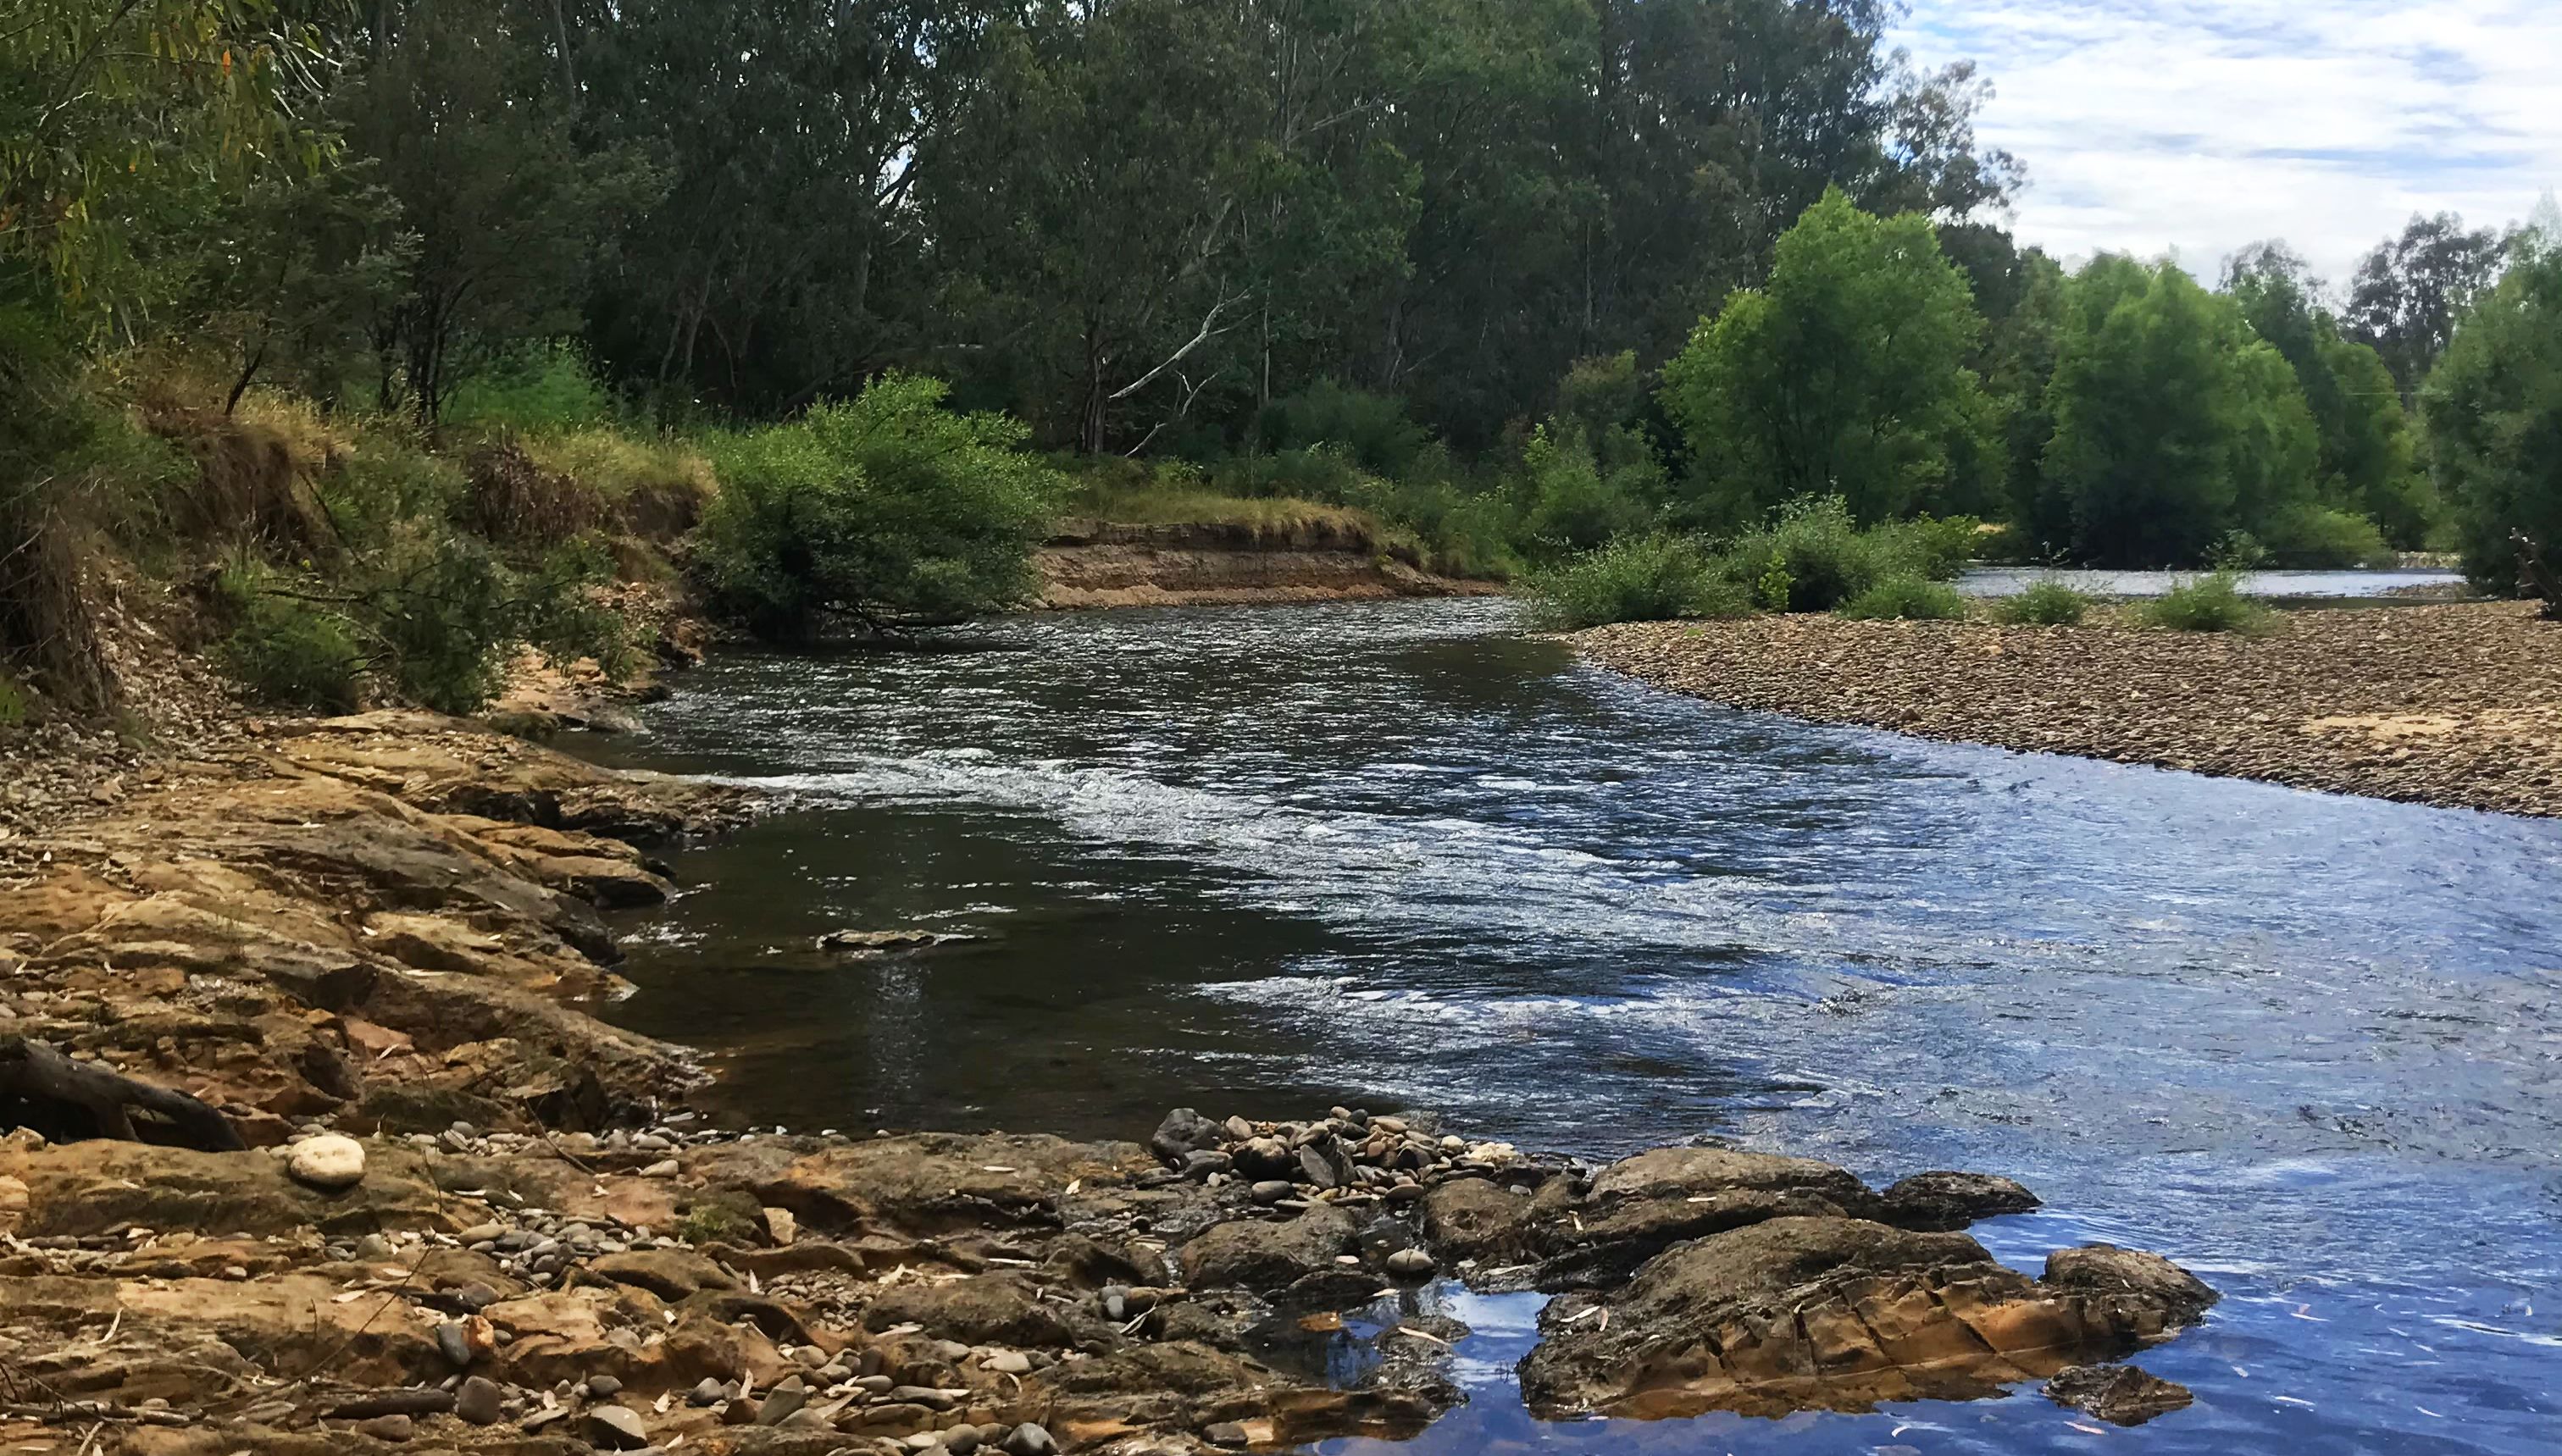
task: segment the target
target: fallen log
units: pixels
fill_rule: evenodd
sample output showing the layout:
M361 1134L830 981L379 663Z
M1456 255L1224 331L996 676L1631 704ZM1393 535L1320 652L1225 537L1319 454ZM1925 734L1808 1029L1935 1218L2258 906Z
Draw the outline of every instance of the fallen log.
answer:
M191 1095L140 1081L70 1057L48 1044L9 1034L0 1038L0 1126L32 1128L57 1142L98 1138L184 1147L207 1152L238 1151L246 1147L236 1126L217 1109Z

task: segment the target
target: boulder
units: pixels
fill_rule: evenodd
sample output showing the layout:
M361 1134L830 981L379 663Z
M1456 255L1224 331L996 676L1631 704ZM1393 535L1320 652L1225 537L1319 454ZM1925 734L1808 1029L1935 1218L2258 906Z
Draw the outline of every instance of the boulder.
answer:
M1350 1214L1322 1202L1311 1206L1285 1223L1243 1218L1219 1223L1185 1244L1178 1258L1187 1283L1196 1288L1234 1287L1263 1291L1279 1290L1311 1275L1335 1270L1337 1257L1349 1252L1355 1242L1356 1226Z
M2112 1424L2132 1427L2192 1404L2194 1397L2190 1389L2126 1365L2078 1365L2059 1371L2048 1380L2044 1393L2058 1404L2083 1411Z
M2033 1192L2015 1181L1991 1175L1931 1171L1903 1179L1885 1190L1883 1218L1909 1228L1945 1231L1963 1228L1979 1219L2034 1211L2043 1204Z
M1150 1139L1149 1148L1161 1161L1170 1166L1180 1166L1190 1152L1219 1150L1225 1139L1225 1128L1190 1108L1179 1108L1170 1112Z

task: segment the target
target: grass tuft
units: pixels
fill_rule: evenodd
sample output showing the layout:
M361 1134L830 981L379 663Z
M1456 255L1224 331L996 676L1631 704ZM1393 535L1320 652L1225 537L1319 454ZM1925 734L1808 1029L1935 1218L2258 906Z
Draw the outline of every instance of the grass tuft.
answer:
M1851 620L1956 621L1965 618L1965 600L1950 586L1910 576L1894 576L1879 582L1836 610L1838 616Z
M2148 627L2183 632L2253 634L2267 630L2272 619L2269 609L2240 592L2240 575L2226 570L2177 585L2165 595L2142 606L2137 617Z
M2047 578L2033 582L2021 592L1998 603L1995 608L1996 618L2005 624L2019 626L2077 626L2083 621L2093 603L2091 598L2058 580Z

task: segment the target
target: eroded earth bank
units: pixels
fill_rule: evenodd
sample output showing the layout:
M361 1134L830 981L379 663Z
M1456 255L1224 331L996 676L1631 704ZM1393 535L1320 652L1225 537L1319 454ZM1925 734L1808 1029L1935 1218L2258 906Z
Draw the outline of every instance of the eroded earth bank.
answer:
M2101 1246L2056 1251L2036 1279L1997 1264L1963 1229L2037 1200L2003 1178L1927 1172L1879 1190L1829 1164L1708 1147L1665 1148L1603 1167L1518 1151L1414 1113L1339 1109L1290 1124L1174 1113L1142 1144L1013 1135L782 1135L712 1127L685 1103L703 1076L684 1050L615 1029L590 1012L619 988L600 908L649 905L672 892L667 849L736 824L756 807L730 790L608 772L447 719L381 714L260 727L237 753L96 802L86 819L11 839L0 895L0 1443L12 1450L175 1453L656 1449L788 1453L1277 1450L1336 1434L1411 1435L1463 1397L1446 1367L1465 1330L1445 1312L1448 1287L1553 1293L1520 1384L1540 1416L1760 1414L1989 1395L2030 1379L2107 1419L2133 1423L2186 1402L2185 1392L2114 1362L2199 1320L2216 1295L2163 1258Z

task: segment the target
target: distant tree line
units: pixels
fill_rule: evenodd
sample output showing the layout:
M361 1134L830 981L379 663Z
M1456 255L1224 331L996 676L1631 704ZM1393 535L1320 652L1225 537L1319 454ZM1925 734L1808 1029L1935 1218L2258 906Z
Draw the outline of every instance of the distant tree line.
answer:
M1857 522L1974 515L2024 557L2151 566L2244 552L2321 563L2452 541L2491 581L2516 529L2556 547L2549 228L2503 236L2419 218L2334 293L2279 244L2246 251L2211 290L2175 267L2104 256L2070 273L2000 226L2023 169L1973 131L1988 89L1967 64L1923 74L1886 44L1887 0L0 0L0 646L22 661L69 637L60 554L31 549L72 471L117 437L85 389L105 362L184 353L223 409L275 390L436 443L458 417L508 428L603 397L624 422L714 433L798 418L889 378L902 423L866 440L935 440L912 410L951 407L983 441L1206 470L1217 489L1355 503L1472 563L1536 562L1651 531L1741 532L1790 502L1838 497ZM794 467L860 473L865 451L813 427ZM779 481L776 450L722 455Z

